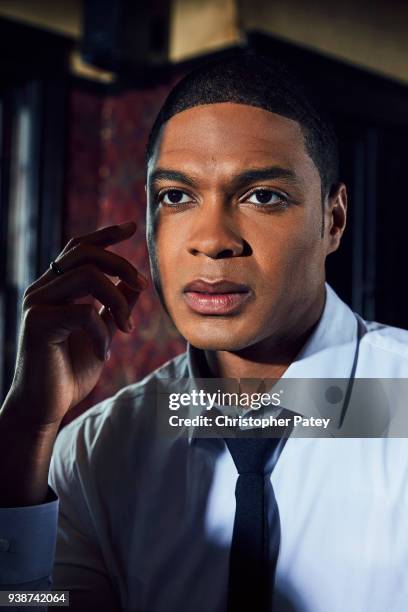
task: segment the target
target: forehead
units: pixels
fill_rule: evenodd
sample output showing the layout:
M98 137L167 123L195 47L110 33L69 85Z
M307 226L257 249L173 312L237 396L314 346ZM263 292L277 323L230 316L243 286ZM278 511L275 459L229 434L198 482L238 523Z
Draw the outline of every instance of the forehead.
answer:
M149 163L148 172L157 166L175 167L203 171L215 168L237 170L245 167L275 163L295 170L312 171L316 169L305 148L304 136L299 124L295 121L263 109L247 105L227 102L196 106L175 115L163 124L153 156Z

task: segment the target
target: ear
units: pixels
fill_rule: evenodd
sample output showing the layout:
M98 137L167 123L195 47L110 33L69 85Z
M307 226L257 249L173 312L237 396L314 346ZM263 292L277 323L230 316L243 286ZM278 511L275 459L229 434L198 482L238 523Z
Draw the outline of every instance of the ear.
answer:
M337 250L340 244L341 238L346 227L347 213L347 190L344 183L340 183L333 187L325 202L325 238L327 247L326 252L327 255Z

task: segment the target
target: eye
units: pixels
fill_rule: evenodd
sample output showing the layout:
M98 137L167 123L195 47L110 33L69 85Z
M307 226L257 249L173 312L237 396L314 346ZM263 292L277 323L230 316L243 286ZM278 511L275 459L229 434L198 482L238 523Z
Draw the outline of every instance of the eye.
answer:
M164 191L159 194L159 201L165 205L177 207L178 205L185 204L191 201L193 199L189 195L181 190L177 189L170 189L165 191Z
M288 200L287 196L279 192L270 189L262 188L253 191L248 199L246 200L250 202L259 205L274 205L278 206L281 205L283 206L287 204Z

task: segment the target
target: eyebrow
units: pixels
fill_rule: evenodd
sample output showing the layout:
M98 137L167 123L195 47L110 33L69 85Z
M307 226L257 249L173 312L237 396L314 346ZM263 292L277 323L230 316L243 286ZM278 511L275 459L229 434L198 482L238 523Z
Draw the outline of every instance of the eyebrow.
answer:
M149 182L152 184L162 181L174 181L183 183L188 185L193 188L198 186L196 181L184 173L179 171L168 169L158 168L151 173Z
M270 167L249 169L235 176L232 181L232 184L235 189L238 189L252 183L266 180L283 179L290 183L294 184L298 182L297 177L294 171L278 166L272 166Z
M268 180L283 179L290 183L297 184L298 180L295 172L289 169L278 166L272 166L261 168L251 168L233 177L231 182L233 189L239 189L253 182ZM164 181L175 181L183 183L193 188L198 188L198 183L193 178L182 172L170 169L158 168L151 173L149 182L152 185L157 182Z

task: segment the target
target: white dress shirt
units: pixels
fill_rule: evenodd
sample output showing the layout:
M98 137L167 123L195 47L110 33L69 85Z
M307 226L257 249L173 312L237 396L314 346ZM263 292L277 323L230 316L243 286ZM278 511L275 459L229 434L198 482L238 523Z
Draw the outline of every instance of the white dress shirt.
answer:
M120 609L138 612L222 612L226 610L229 554L235 510L236 468L223 440L181 436L167 439L158 434L154 392L158 378L200 377L203 352L188 344L186 352L171 360L139 382L123 388L113 397L101 402L67 425L56 438L49 475L50 501L38 506L0 509L0 588L47 587L52 576L53 587L79 592L84 601L99 602L99 609ZM271 476L281 522L281 540L276 575L274 612L407 612L408 603L408 444L405 438L304 438L292 436L287 441ZM320 321L299 355L284 374L284 378L377 378L408 378L408 331L366 321L366 331L358 344L358 327L355 315L326 283L326 302Z

